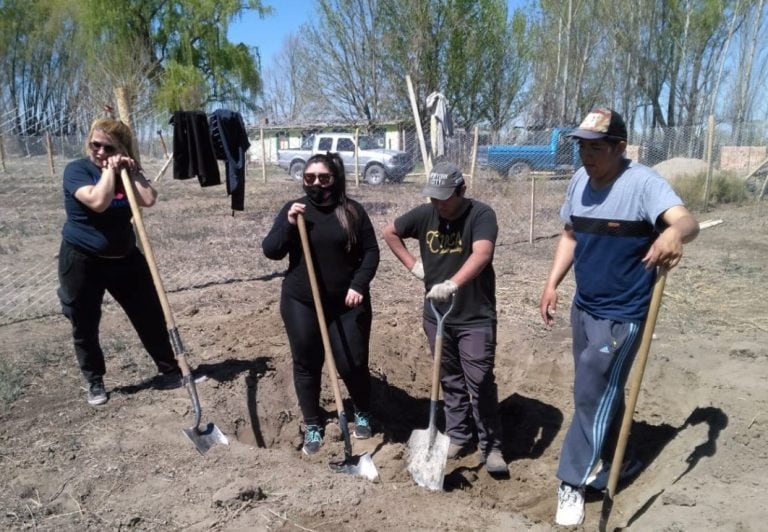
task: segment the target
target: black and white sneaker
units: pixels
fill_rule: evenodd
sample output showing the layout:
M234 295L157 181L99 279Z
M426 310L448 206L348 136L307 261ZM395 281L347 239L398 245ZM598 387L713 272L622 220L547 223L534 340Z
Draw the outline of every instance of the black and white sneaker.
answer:
M104 405L108 400L108 395L104 386L103 379L99 377L99 378L93 381L89 385L89 389L87 395L87 403L93 406Z

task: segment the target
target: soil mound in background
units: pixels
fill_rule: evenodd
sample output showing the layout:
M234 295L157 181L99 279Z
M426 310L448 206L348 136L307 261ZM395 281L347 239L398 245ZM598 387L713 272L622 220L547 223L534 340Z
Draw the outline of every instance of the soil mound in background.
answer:
M689 158L673 158L657 164L652 168L668 180L672 182L677 179L684 176L695 175L707 172L708 166L704 160Z

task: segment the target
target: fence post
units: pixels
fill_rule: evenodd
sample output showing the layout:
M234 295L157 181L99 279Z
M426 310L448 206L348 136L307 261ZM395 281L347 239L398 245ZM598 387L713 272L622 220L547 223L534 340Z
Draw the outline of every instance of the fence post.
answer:
M261 157L261 161L263 182L267 184L266 163L266 154L264 133L263 126L260 129L260 135Z
M2 165L2 169L4 173L7 173L6 162L6 157L4 147L3 137L1 133L0 136L0 164Z
M532 246L534 239L533 237L534 233L535 204L535 184L536 180L535 177L534 172L530 172L531 178L531 188L530 211L529 236L529 242Z
M55 179L55 170L53 154L53 148L51 136L50 131L46 131L45 136L45 144L48 160L51 177Z
M477 151L479 131L477 126L475 126L474 129L473 141L471 153L471 161L469 181L470 181L470 189L473 185L476 165Z
M356 186L360 186L359 167L359 127L355 127L355 149L354 153L355 165L355 182Z
M709 199L710 189L713 172L713 162L714 140L714 131L715 127L714 116L710 114L708 118L708 125L707 148L706 152L707 154L707 171L705 183L705 188L703 202L703 209L705 213L709 208Z

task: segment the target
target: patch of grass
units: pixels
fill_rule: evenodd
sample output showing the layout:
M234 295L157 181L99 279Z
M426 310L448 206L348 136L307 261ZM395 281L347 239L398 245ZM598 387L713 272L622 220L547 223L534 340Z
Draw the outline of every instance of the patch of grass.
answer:
M46 366L55 364L61 361L62 355L61 347L57 345L37 345L31 348L31 355L30 359L33 366Z
M6 406L13 402L20 396L24 386L24 371L19 366L0 358L0 405Z
M734 174L728 173L717 173L712 176L709 194L709 206L721 204L742 204L747 198L746 192L742 178ZM706 173L700 173L680 177L673 182L673 187L683 200L688 208L693 209L703 208L706 183Z

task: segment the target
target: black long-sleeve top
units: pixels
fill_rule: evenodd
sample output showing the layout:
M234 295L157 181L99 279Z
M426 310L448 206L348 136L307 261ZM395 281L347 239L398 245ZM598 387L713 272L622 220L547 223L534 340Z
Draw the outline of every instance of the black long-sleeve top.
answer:
M266 257L275 260L281 260L288 254L289 264L282 287L284 295L312 304L311 287L302 250L298 227L288 223L287 213L291 205L296 202L306 204L305 217L314 266L324 306L333 307L342 306L349 287L369 298L369 286L376 272L380 256L378 243L373 226L366 212L358 202L348 199L349 204L360 214L356 226L356 243L347 252L347 235L338 220L334 211L335 207L318 207L311 203L308 196L285 204L275 219L273 226L261 244Z

